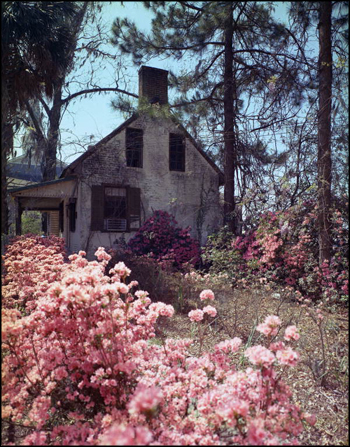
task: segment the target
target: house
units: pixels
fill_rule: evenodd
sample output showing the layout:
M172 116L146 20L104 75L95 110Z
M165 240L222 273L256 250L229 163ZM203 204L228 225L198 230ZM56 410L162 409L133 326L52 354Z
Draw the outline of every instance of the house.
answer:
M18 187L26 186L30 184L38 183L42 181L42 176L41 161L40 157L32 156L28 154L23 154L7 161L6 172L8 187L10 189ZM56 163L56 176L60 176L64 168L68 166L63 162L57 158Z
M60 233L65 238L68 251L85 250L90 258L98 246L113 247L122 235L127 240L132 237L146 219L151 216L154 210L164 210L173 214L181 227L191 226L191 235L204 243L208 235L214 231L221 223L221 210L219 202L219 188L223 183L223 174L213 162L198 145L187 131L171 114L165 116L139 111L95 145L90 146L88 150L64 169L59 179L12 190L11 195L15 204L17 221L17 233L20 233L20 216L23 209L58 210L60 217ZM139 71L139 97L148 102L151 109L168 104L168 94L167 71L143 65Z

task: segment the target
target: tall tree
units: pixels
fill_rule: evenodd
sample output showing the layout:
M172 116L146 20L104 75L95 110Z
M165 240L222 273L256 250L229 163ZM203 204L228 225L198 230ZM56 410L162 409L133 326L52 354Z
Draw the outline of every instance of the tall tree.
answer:
M348 175L344 170L344 153L343 148L346 132L343 131L344 121L343 117L344 109L348 108L343 99L344 89L348 88L348 79L344 87L344 63L348 58L348 2L305 2L292 4L291 12L302 32L316 32L315 28L317 27L319 45L317 70L317 94L315 103L317 110L317 159L317 180L318 225L319 247L319 262L330 261L332 254L331 219L331 207L336 203L341 205L342 200L337 197L342 189L342 179ZM332 176L340 180L340 185L332 186ZM333 131L337 126L337 132ZM337 152L333 149L337 147Z
M2 55L2 125L1 158L3 171L1 192L2 214L2 233L7 233L8 228L6 169L7 157L13 152L13 136L16 124L17 112L25 107L27 100L38 96L42 91L48 96L52 96L54 83L59 76L66 57L66 51L70 44L66 20L75 12L75 2L18 2L8 1L1 3L2 13L2 39L1 43Z
M319 100L318 123L318 220L319 242L319 260L321 265L323 261L330 261L332 248L330 211L331 207L331 177L332 169L331 146L331 122L332 100L332 49L331 34L332 12L332 2L328 1L319 3Z
M234 103L235 97L234 90L233 57L233 36L234 32L233 19L233 7L232 3L228 3L226 10L226 17L224 31L224 94L224 180L225 184L224 195L224 215L230 231L235 232L236 230L233 215L235 208L235 162L236 136L234 130L234 123L235 119L234 112Z

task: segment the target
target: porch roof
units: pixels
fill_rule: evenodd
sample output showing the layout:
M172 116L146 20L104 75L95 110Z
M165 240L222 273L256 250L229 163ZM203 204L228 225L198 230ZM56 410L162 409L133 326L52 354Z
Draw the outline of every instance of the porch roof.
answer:
M8 193L16 197L25 196L38 197L42 196L47 197L52 197L63 198L68 195L61 195L66 192L70 185L66 185L62 188L62 183L68 182L72 185L74 185L76 180L76 176L67 176L67 177L49 181L37 183L32 184L20 187L12 188L8 190Z
M48 210L57 210L63 198L76 198L76 190L75 186L77 181L76 177L66 177L66 178L34 184L9 190L11 197L17 199L18 203L22 209L41 210L41 211Z

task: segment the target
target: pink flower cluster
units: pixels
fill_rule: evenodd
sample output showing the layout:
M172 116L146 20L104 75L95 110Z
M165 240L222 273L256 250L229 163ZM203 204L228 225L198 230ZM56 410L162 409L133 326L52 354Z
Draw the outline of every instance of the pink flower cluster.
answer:
M286 341L293 340L298 340L300 337L297 327L295 325L291 325L286 328L284 337Z
M264 323L258 325L256 329L260 332L267 336L271 337L277 335L281 321L278 316L269 316L265 319Z
M202 320L203 320L204 314L203 310L199 309L195 309L195 310L190 311L188 315L191 321L194 322L198 322Z
M3 257L4 275L2 282L2 305L6 307L27 307L29 311L33 304L32 302L38 293L44 293L52 282L60 279L60 268L63 264L66 257L64 245L64 239L53 236L45 238L35 235L27 236L16 236L7 248L6 253ZM38 292L37 288L40 281L40 287Z
M206 313L212 317L215 317L217 314L217 309L212 306L208 305L203 308L203 312Z
M161 316L171 317L174 312L172 306L152 301L147 292L140 290L134 292L135 283L124 283L129 273L124 265L118 263L109 276L104 273L110 256L100 247L97 261L87 261L83 252L71 255L66 263L50 254L36 273L36 282L31 285L32 305L20 311L13 306L3 307L2 343L4 348L3 369L3 415L28 427L29 434L22 440L21 445L216 445L224 443L243 445L258 443L262 445L295 443L303 428L303 421L315 421L292 402L292 393L274 371L273 361L293 366L297 360L297 354L280 342L270 349L259 346L249 348L245 353L255 366L239 370L235 353L239 352L242 341L237 337L217 344L212 352L206 352L196 357L188 352L193 340L183 339L165 339L161 346L150 341L155 337L157 320ZM24 264L28 271L35 271L37 248L34 243L27 252L8 261L6 283L9 287L6 293L11 294L11 287L18 293L14 263ZM212 315L217 312L211 305L199 310L193 315ZM17 274L18 281L25 286L25 279ZM18 249L15 242L12 248L12 254ZM296 332L289 329L288 334L292 337ZM50 276L54 268L57 274Z
M215 296L212 290L208 289L207 290L203 290L200 294L200 300L204 301L205 300L214 300L215 298Z
M246 349L245 354L248 357L249 361L255 365L259 366L263 366L267 368L273 364L275 360L275 355L268 349L263 346L259 345L258 345Z

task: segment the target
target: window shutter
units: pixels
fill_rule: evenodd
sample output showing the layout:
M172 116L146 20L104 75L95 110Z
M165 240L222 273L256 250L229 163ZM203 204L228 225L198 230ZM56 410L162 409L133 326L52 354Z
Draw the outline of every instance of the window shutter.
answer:
M128 207L127 205L128 213L128 225L129 231L134 231L140 228L141 214L140 188L134 188L130 187L128 190Z
M91 231L103 231L104 209L104 187L100 185L94 185L91 189Z
M76 204L75 199L70 199L69 208L69 224L70 230L71 232L75 232L76 228Z

